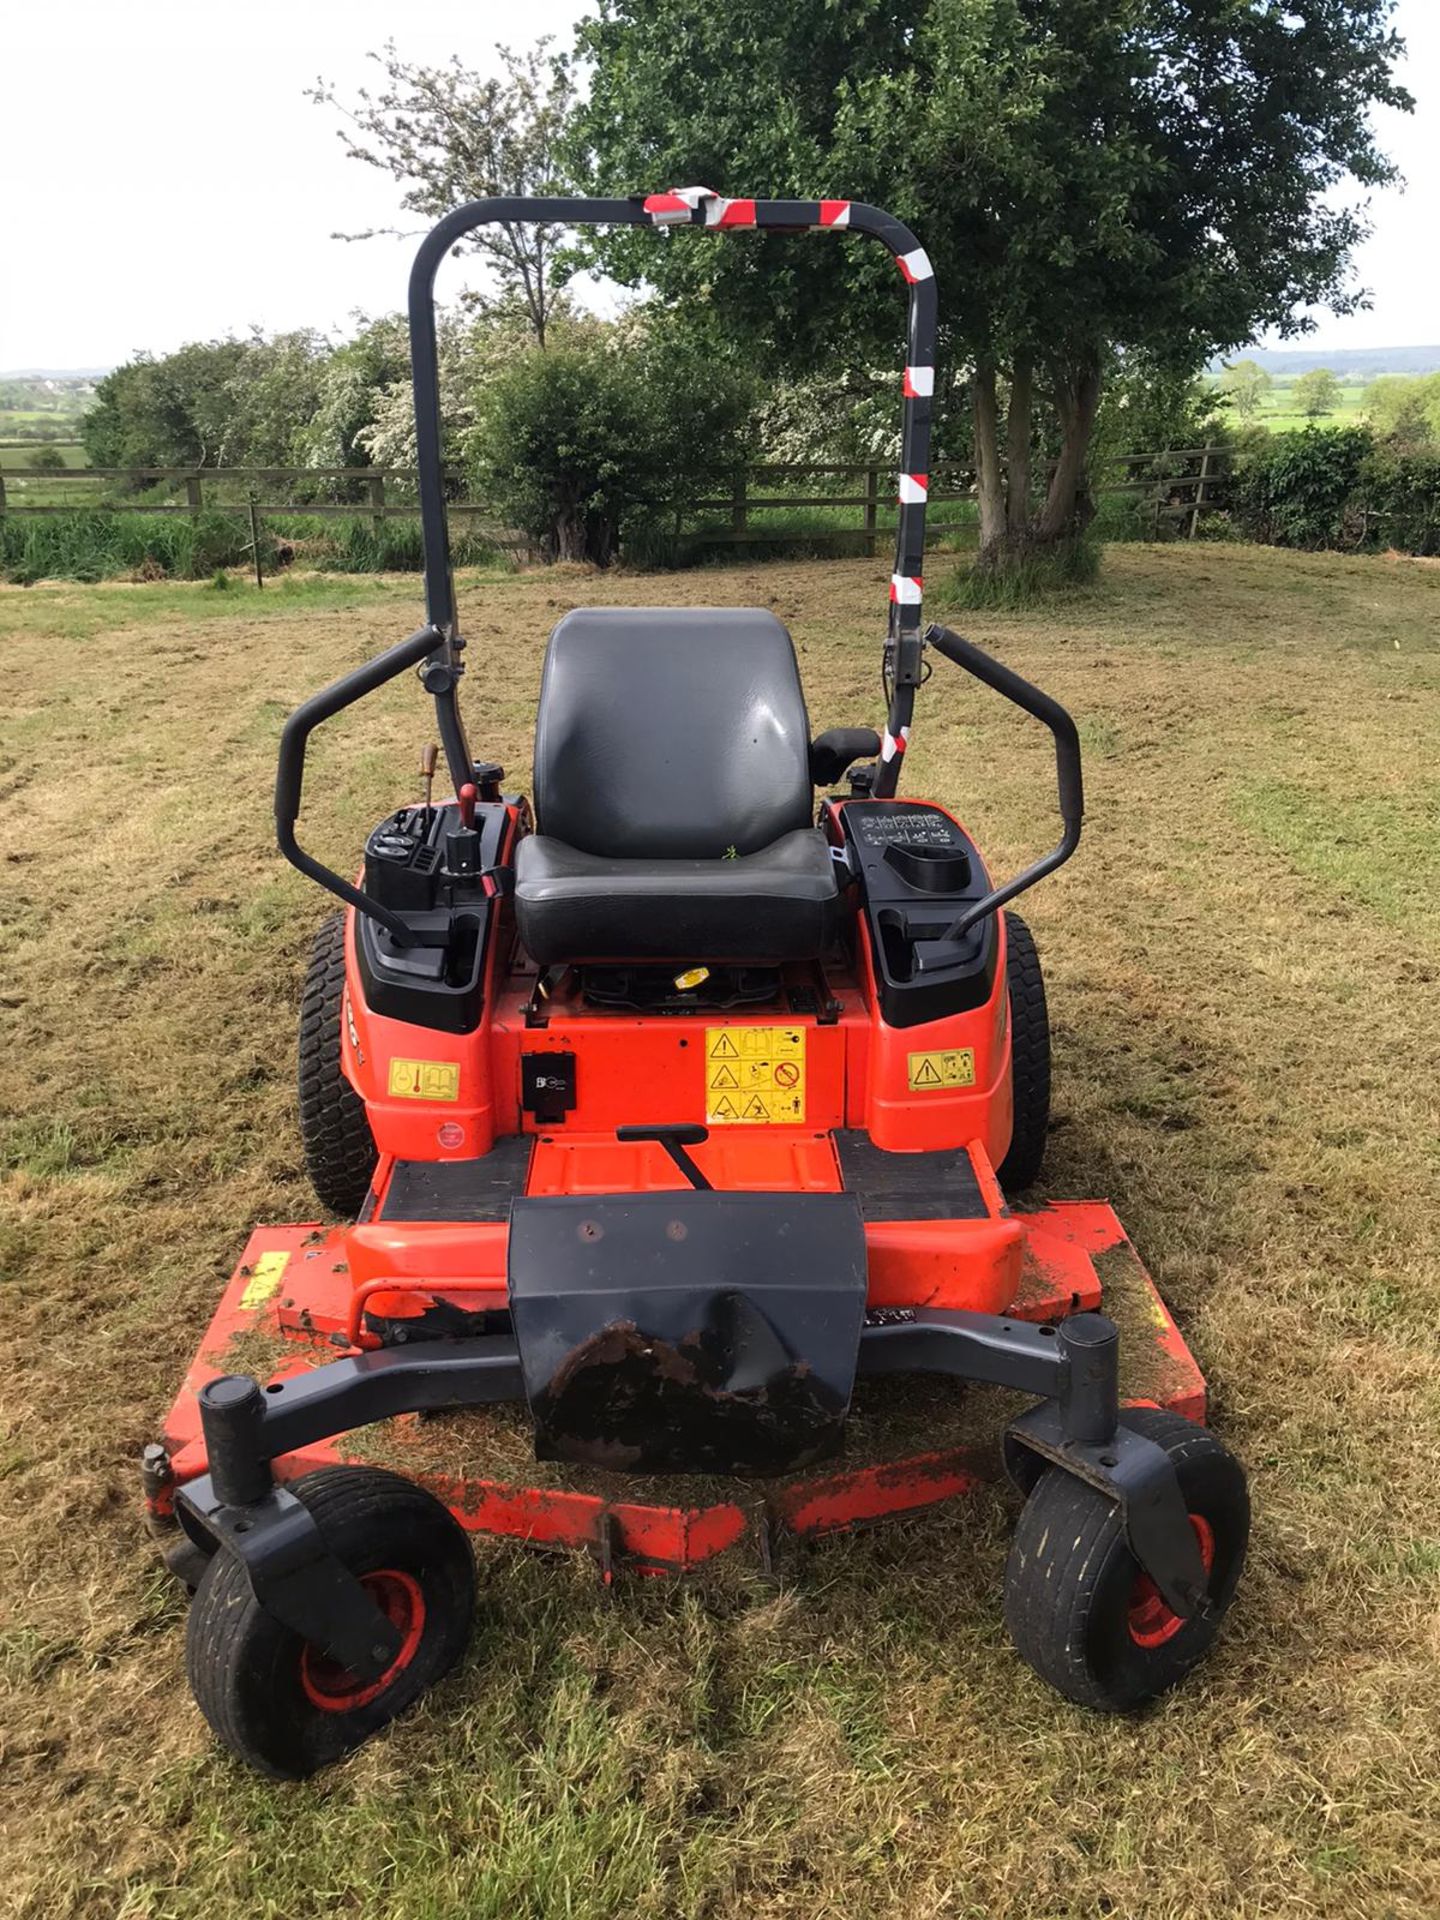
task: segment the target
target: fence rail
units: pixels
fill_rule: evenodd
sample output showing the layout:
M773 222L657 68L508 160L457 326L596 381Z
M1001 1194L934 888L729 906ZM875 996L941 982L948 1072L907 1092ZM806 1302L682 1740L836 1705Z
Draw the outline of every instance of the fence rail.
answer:
M198 514L211 511L369 520L378 534L388 519L415 519L416 469L401 467L170 467L41 469L0 463L0 516L65 514L90 509L111 513ZM865 542L872 553L891 530L886 520L895 504L896 469L886 463L771 463L701 476L715 487L674 520L674 538L699 546L794 541ZM1091 478L1094 494L1150 500L1154 530L1171 519L1194 537L1203 516L1218 507L1230 452L1220 446L1122 455L1104 461ZM973 525L973 514L946 517L943 508L974 503L974 469L967 462L936 462L930 476L928 534L938 535ZM767 525L751 516L820 510L855 512L854 524L805 527ZM491 503L461 497L464 475L447 472L450 514L473 522L496 511ZM480 529L499 547L524 548L530 543L507 529ZM184 497L135 499L138 492Z

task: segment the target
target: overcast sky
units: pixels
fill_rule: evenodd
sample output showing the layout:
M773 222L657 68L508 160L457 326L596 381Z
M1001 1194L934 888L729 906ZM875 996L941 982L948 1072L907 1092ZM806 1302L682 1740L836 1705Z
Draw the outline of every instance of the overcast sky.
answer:
M524 8L476 0L178 0L0 0L0 71L5 75L4 184L0 189L0 368L110 366L141 348L163 349L245 328L345 327L354 310L375 314L401 306L412 241L337 242L332 232L397 222L396 189L387 176L344 157L333 113L305 101L302 91L321 74L349 95L376 71L364 56L392 35L407 58L437 62L452 53L483 67L497 39L519 44L546 31L563 38L585 7L574 0L529 0ZM1432 0L1402 0L1396 21L1411 44L1405 77L1419 104L1415 117L1383 115L1382 138L1408 177L1408 192L1376 196L1375 235L1358 258L1359 278L1374 291L1373 310L1342 320L1323 317L1313 343L1321 348L1440 343L1435 207L1440 196L1440 7ZM715 181L721 189L754 191L762 182Z

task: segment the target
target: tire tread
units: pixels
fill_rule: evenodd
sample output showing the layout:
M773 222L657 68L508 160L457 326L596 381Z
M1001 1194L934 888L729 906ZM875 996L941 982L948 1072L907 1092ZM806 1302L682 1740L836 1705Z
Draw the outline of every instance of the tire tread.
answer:
M298 1083L300 1128L308 1173L318 1198L329 1211L353 1219L365 1202L378 1158L363 1102L345 1077L341 1064L341 1029L345 983L345 915L329 916L316 935L301 997L298 1048Z
M1007 983L1011 1014L1013 1116L1011 1143L996 1174L1005 1193L1025 1190L1039 1177L1046 1149L1051 1096L1051 1042L1043 974L1036 944L1027 923L1014 911L1005 912L1007 943Z

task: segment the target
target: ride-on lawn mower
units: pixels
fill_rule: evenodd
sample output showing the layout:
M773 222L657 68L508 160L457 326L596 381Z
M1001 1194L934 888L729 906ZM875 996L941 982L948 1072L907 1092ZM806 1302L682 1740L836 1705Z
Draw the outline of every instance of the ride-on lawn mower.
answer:
M1204 1382L1108 1204L1070 1202L1017 1213L1007 1200L1037 1177L1047 1130L1051 1062L1044 990L1033 938L1009 904L1076 850L1083 809L1077 731L1061 705L948 629L921 626L921 579L936 319L931 265L904 225L860 202L731 200L697 189L624 200L490 199L458 209L420 247L409 299L428 625L300 706L283 730L276 790L278 842L289 860L346 904L319 934L302 1000L299 1071L303 1145L319 1199L352 1223L255 1231L143 1472L149 1512L173 1569L193 1587L187 1666L197 1702L224 1745L264 1773L303 1776L362 1742L411 1704L462 1655L475 1602L470 1530L592 1551L604 1573L687 1569L747 1537L765 1560L779 1544L919 1509L974 1485L978 1455L912 1416L887 1447L883 1375L929 1375L1008 1388L1034 1402L1005 1428L1004 1465L1025 1497L1005 1577L1005 1616L1023 1658L1073 1702L1125 1711L1168 1689L1204 1655L1236 1590L1249 1532L1244 1473L1204 1426ZM470 751L456 696L462 668L442 483L433 283L438 264L466 233L488 221L860 231L888 246L910 288L897 553L884 658L886 729L840 728L811 739L791 638L765 610L607 608L567 613L547 643L535 738L533 807ZM965 829L939 804L896 798L917 692L940 658L1042 721L1054 738L1064 837L1018 877L996 886ZM436 750L422 754L425 794L374 829L355 884L330 871L296 841L306 741L317 725L412 668L433 698L454 798L432 803ZM1116 1322L1099 1307L1127 1316L1125 1393ZM835 1465L848 1430L866 1445Z

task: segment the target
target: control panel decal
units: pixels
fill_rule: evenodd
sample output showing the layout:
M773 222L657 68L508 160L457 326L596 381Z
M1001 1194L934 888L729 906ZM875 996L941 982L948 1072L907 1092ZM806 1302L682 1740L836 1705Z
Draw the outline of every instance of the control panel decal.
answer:
M909 1090L921 1092L973 1087L975 1083L975 1058L973 1048L918 1051L907 1054Z
M460 1096L458 1063L454 1062L407 1059L396 1057L389 1062L388 1090L390 1097L437 1102L457 1102Z
M805 1029L801 1027L722 1026L705 1029L706 1124L804 1124L806 1089Z

